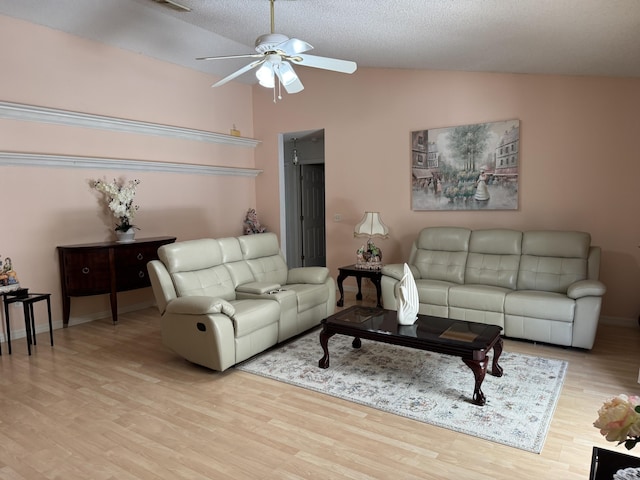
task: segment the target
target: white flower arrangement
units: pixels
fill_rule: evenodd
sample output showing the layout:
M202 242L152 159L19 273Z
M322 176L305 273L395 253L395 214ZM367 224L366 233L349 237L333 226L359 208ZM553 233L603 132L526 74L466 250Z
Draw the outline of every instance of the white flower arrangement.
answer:
M112 183L107 183L101 180L94 181L92 186L97 190L104 193L107 197L108 205L114 216L118 221L114 230L125 232L131 228L139 228L131 223L139 206L133 204L137 186L140 182L140 180L135 179L123 184L114 179Z

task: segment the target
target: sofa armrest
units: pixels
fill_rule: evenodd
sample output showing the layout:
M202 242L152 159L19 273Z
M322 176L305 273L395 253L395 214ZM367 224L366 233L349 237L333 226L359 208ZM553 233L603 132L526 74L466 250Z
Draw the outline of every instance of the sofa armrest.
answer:
M235 309L232 304L218 297L202 296L188 296L176 298L167 305L167 313L180 314L197 315L217 313L222 313L232 318L235 313Z
M299 267L290 269L288 272L287 284L324 284L329 274L329 269L325 267Z
M599 297L603 296L606 291L605 285L601 282L597 280L581 280L570 285L567 291L567 296L571 298L576 299L588 296L595 296Z
M244 284L240 285L236 288L236 292L241 293L247 293L252 294L259 295L271 292L276 291L281 288L281 284L270 282L251 282Z
M404 264L388 264L383 266L381 272L382 274L393 278L397 280L401 280L404 275ZM420 274L417 268L412 265L408 265L415 279L420 279Z

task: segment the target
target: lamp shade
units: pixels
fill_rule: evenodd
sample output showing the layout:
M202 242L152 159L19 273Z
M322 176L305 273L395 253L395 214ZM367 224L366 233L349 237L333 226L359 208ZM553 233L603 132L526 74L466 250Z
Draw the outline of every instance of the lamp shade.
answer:
M256 76L259 81L260 85L267 88L274 88L275 84L274 73L273 68L271 64L266 61L256 72Z
M379 212L365 212L365 213L362 219L354 228L354 237L370 237L387 238L389 230L387 226L381 220Z

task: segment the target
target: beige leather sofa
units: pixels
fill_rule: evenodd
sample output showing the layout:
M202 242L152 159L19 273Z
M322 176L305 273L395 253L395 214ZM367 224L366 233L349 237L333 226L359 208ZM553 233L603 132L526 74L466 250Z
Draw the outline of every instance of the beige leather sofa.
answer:
M150 261L148 266L152 287L161 316L161 331L163 344L191 362L216 370L222 371L286 339L312 328L334 312L336 303L335 283L326 267L307 267L288 269L281 252L276 235L271 232L253 235L216 239L202 239L178 242L160 247L158 251L159 260Z
M600 247L590 245L591 239L589 233L570 231L519 231L504 229L471 230L457 227L431 227L422 230L413 244L408 262L417 284L421 314L452 318L503 326L505 336L580 348L591 349L594 343L605 286L599 280ZM403 273L403 264L383 266L381 284L384 308L397 310L397 287Z

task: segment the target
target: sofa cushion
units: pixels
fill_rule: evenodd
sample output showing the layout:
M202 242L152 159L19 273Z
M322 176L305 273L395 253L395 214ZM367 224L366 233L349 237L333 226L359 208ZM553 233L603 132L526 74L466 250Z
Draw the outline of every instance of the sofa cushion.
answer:
M232 320L236 337L242 337L273 323L277 323L280 317L280 308L278 303L271 300L246 299L244 300L238 300L231 302L235 310Z
M507 294L504 309L506 315L511 315L528 318L546 319L565 322L573 322L575 310L575 301L563 294L550 292L534 291L516 291Z
M578 281L586 279L587 273L587 267L586 260L574 258L546 257L523 255L520 262L520 267L517 286L519 290L533 290L546 291L560 293L566 293L569 286Z
M416 241L416 246L418 249L429 250L455 251L468 251L469 247L469 239L471 234L471 230L459 227L428 227L421 230Z
M419 235L415 245L417 249L412 263L419 270L419 278L437 280L460 284L464 283L464 274L471 230L457 227L430 227L422 230Z
M589 233L573 231L529 231L523 233L522 250L522 255L529 255L551 257L561 257L587 259L589 253L591 238Z
M569 286L573 283L587 278L587 264L590 242L590 234L581 232L546 231L537 231L533 232L524 232L523 239L522 255L517 286L518 290L535 290L566 293Z
M421 303L442 306L448 306L449 298L449 289L454 283L435 280L416 279L416 286L418 290L418 295Z
M504 313L504 304L507 293L513 290L504 288L486 285L454 285L449 290L449 306L452 307L475 310L480 310Z
M223 264L218 266L200 270L174 273L172 277L176 292L179 297L186 296L202 296L219 297L225 300L235 300L235 288L228 271Z
M241 247L238 238L234 237L227 237L223 238L217 239L222 255L222 262L225 263L237 262L243 260L243 257Z
M505 229L492 229L490 230L478 230L472 232L469 245L469 252L465 272L465 284L479 284L507 288L512 290L516 289L521 250L522 232Z
M262 234L246 235L238 238L244 259L247 260L276 255L280 254L280 248L277 237L274 233L260 233Z
M297 298L297 311L302 312L322 304L326 303L329 297L329 291L325 284L288 284L284 287L286 291L295 291Z
M158 255L169 273L200 270L223 264L222 252L218 243L215 239L199 239L178 242L161 246L158 250Z
M248 235L238 238L244 259L254 278L254 281L265 282L271 282L283 285L287 283L288 268L281 254L277 236L272 233L264 233L260 234Z

